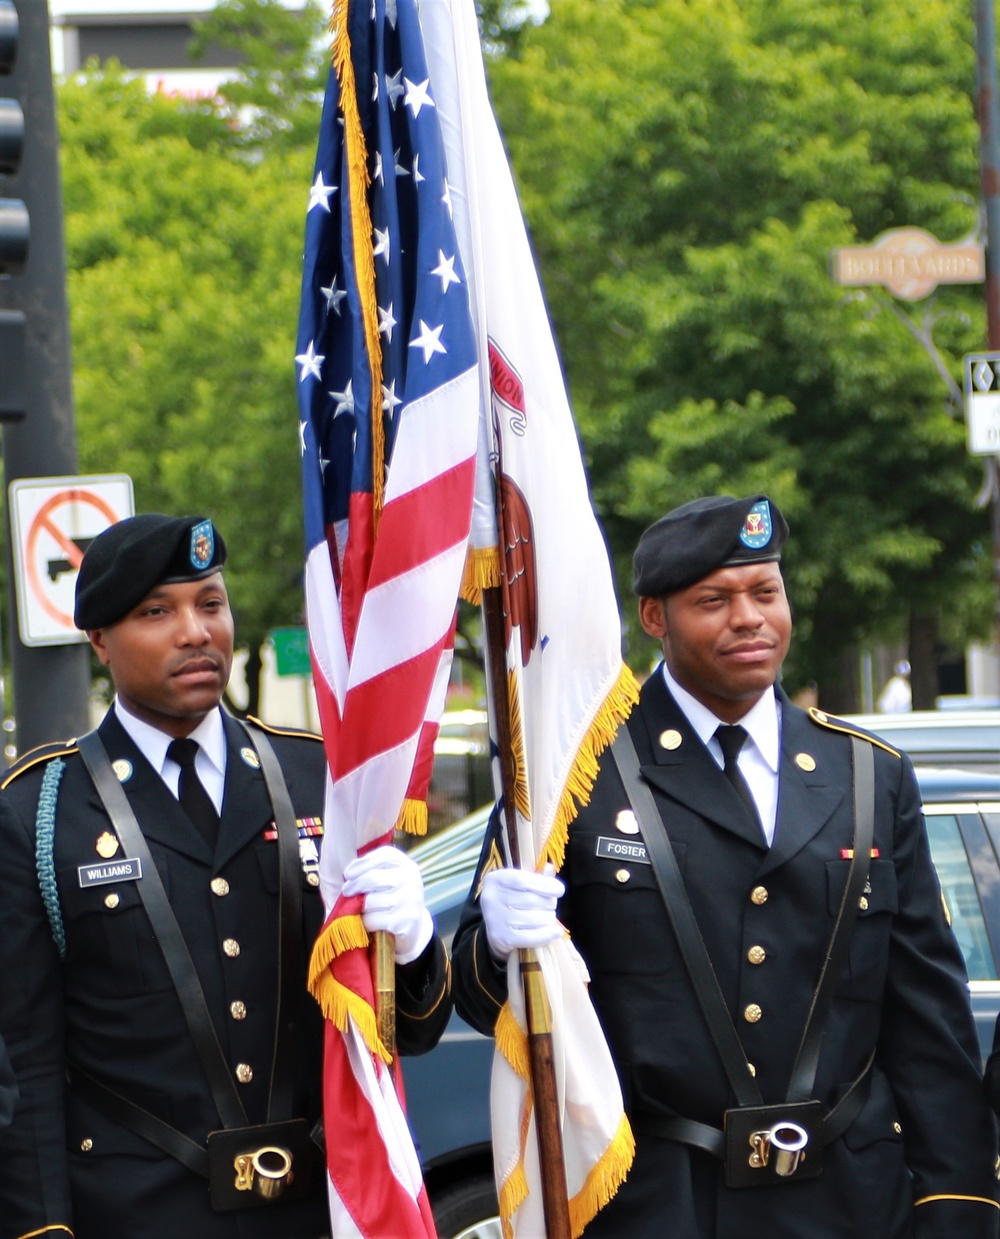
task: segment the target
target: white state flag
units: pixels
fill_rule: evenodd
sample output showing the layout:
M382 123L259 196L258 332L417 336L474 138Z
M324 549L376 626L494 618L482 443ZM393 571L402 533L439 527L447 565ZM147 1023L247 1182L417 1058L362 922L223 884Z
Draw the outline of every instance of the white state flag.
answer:
M506 564L507 670L518 772L517 820L521 865L541 868L548 860L561 868L570 823L588 797L597 771L597 759L637 699L637 686L621 656L621 626L607 549L594 515L562 372L517 196L488 96L473 0L422 0L420 12L431 80L445 142L450 200L471 297L482 372L480 472L472 537L473 550ZM553 1041L572 1229L575 1236L613 1195L631 1164L634 1146L614 1065L587 991L584 964L568 939L537 951L553 1013ZM545 1234L534 1129L523 1003L516 952L510 962L510 998L498 1022L492 1089L494 1160L505 1233L532 1239ZM497 550L497 503L502 510L503 546Z

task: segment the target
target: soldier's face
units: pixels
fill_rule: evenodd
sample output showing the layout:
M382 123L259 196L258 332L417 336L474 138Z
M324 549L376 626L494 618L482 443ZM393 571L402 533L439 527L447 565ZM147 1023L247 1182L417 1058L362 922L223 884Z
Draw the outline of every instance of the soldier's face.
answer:
M131 712L174 737L187 735L221 700L231 672L235 628L222 574L216 573L205 580L159 585L123 619L108 627L89 631L90 642L102 663L109 668L119 697Z
M640 598L640 619L646 631L661 640L666 664L677 682L725 722L737 722L774 683L788 649L791 632L791 616L780 571L776 562L719 569L695 584L662 599Z

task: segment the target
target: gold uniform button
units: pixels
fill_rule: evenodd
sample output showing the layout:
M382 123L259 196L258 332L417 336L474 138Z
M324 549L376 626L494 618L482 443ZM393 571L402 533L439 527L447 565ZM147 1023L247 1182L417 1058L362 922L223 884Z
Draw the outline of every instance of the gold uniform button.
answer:
M230 883L223 877L217 877L211 880L210 886L213 893L217 896L222 897L227 895L230 891Z
M615 876L616 880L620 883L626 883L631 879L631 874L629 870L623 868L616 871Z
M320 878L318 872L312 871L307 874L307 882L310 886L314 887L318 886L320 882Z
M116 892L111 892L105 896L104 901L105 906L110 910L116 909L120 903L120 895Z
M893 1130L895 1134L902 1134L902 1125L897 1121L893 1121Z
M238 957L241 951L240 944L234 939L228 938L223 941L223 950L227 957L232 958Z
M674 751L680 747L683 741L683 738L680 732L674 729L666 729L660 735L659 740L662 747L668 751Z
M748 1068L750 1073L752 1077L756 1077L756 1066L752 1063L748 1062Z
M862 912L868 910L869 902L866 896L862 895L859 900L859 908Z
M816 768L816 761L809 753L801 752L795 756L794 760L796 765L805 772L813 772Z
M750 963L756 965L763 963L766 957L766 952L764 948L758 945L754 945L747 951L747 957Z
M760 906L767 902L769 895L767 888L763 886L757 886L750 892L750 899L756 905Z
M85 1153L91 1151L93 1147L93 1140L88 1137L81 1140L80 1147L81 1151Z
M236 1068L235 1073L238 1081L242 1084L247 1084L251 1082L253 1078L253 1071L250 1065L245 1063L239 1063Z
M747 1022L752 1023L758 1022L762 1017L763 1012L760 1006L755 1003L751 1003L744 1009L744 1017Z
M239 1021L245 1019L247 1012L246 1004L237 1000L230 1004L230 1014L233 1019Z

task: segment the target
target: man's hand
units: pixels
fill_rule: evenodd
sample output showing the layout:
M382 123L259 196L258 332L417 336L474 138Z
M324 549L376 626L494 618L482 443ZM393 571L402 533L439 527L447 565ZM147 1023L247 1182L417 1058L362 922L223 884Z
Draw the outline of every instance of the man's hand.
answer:
M492 953L499 961L505 961L513 949L539 947L562 936L564 931L556 917L557 902L565 891L565 884L554 876L554 870L549 864L542 873L514 868L492 869L483 879L480 904L489 945Z
M384 845L351 861L345 868L343 893L347 896L364 895L362 922L369 933L383 931L393 934L395 941L395 960L397 964L410 963L418 958L431 940L434 930L432 919L424 903L423 884L418 866L411 858L391 845Z

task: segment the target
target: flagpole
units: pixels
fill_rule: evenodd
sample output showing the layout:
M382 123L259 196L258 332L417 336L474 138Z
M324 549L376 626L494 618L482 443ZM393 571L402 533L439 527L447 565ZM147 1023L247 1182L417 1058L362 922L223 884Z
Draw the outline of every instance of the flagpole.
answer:
M553 1050L551 1011L539 962L534 949L520 949L519 955L527 1028L527 1036L534 1102L535 1125L538 1142L543 1208L547 1239L572 1239ZM516 824L515 797L516 764L511 739L510 710L505 671L506 665L502 586L483 588L482 602L487 634L487 657L500 761L504 819L510 862L515 868L521 864Z
M394 1061L396 1054L395 956L395 944L393 935L386 931L375 931L374 936L373 959L374 973L375 1007L379 1038Z

